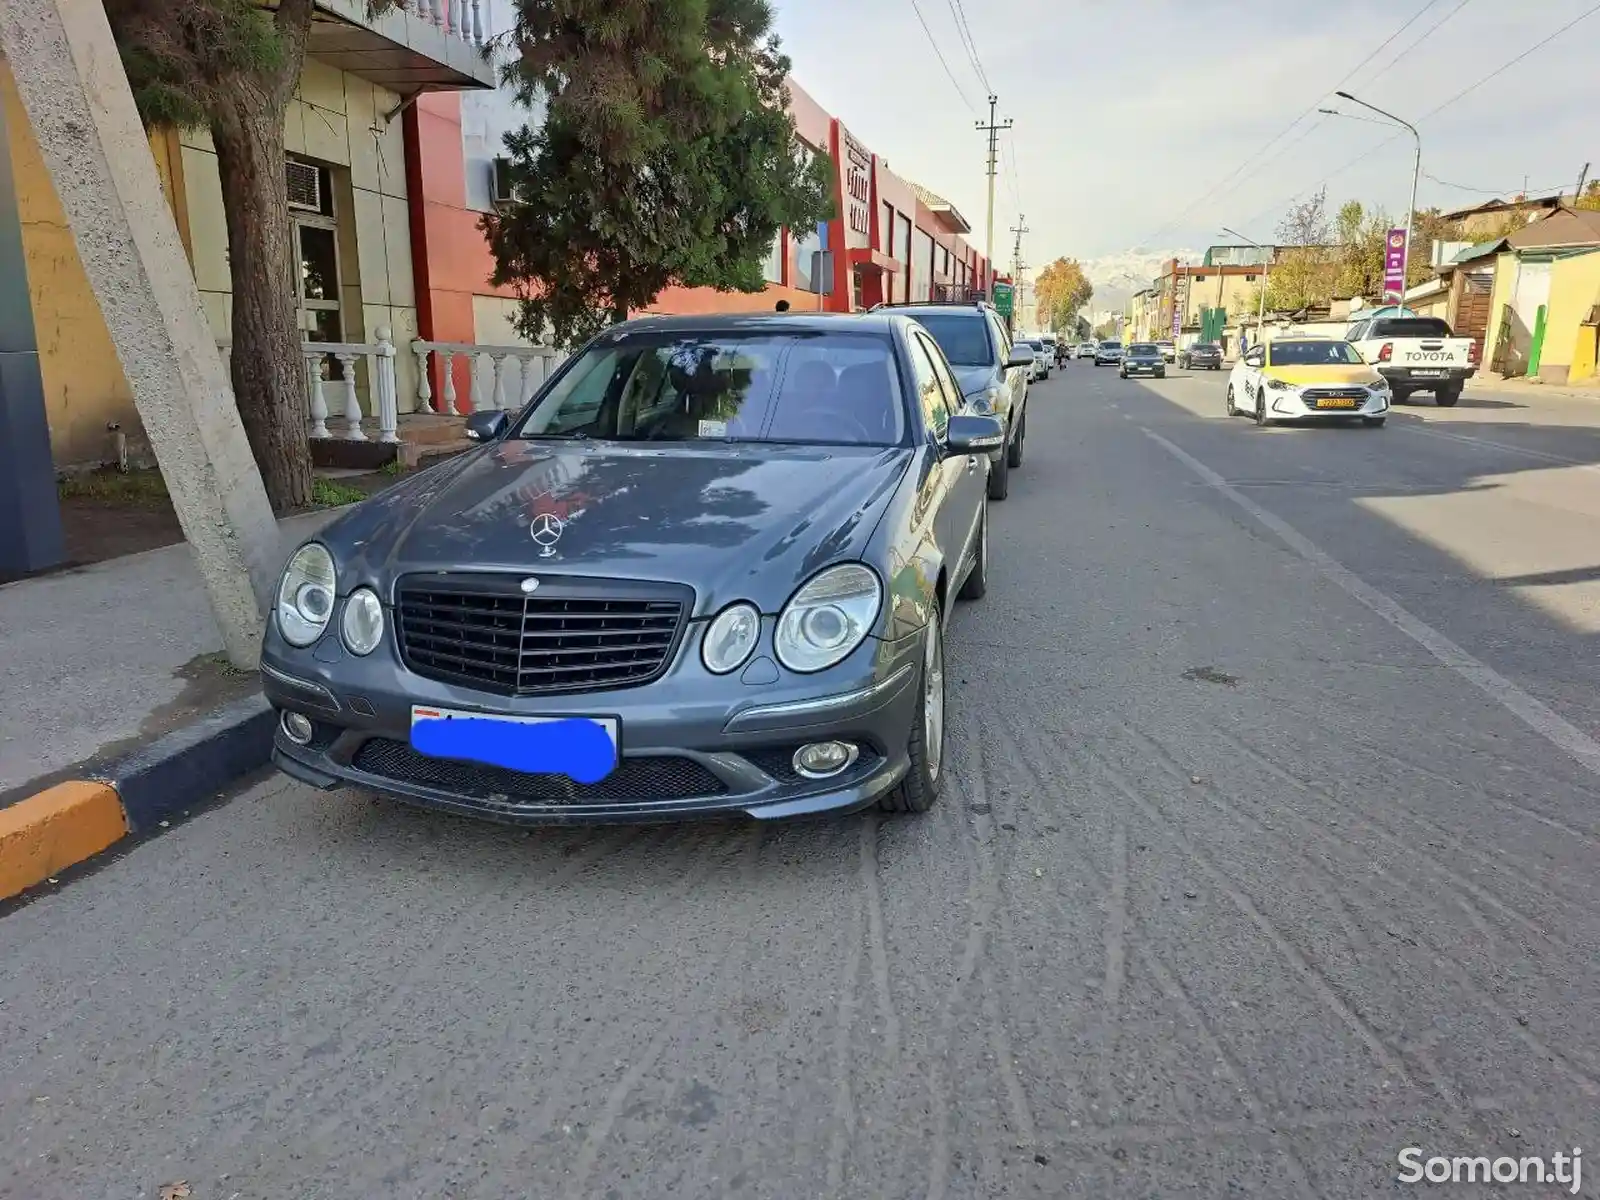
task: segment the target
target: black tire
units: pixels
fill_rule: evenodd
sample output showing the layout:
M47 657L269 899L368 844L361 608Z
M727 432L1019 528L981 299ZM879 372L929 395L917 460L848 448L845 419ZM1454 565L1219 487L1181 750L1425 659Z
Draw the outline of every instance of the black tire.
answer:
M1007 468L1018 468L1022 466L1025 449L1024 445L1027 431L1027 419L1025 411L1015 437L1008 448L1006 454Z
M1001 454L998 463L991 463L987 491L988 500L1005 501L1009 492L1009 451Z
M1264 387L1257 387L1255 399L1256 406L1253 414L1253 419L1258 427L1265 428L1271 424L1271 420L1268 414L1268 402Z
M1436 402L1439 407L1454 407L1460 399L1463 389L1459 386L1441 389L1435 393Z
M1409 403L1411 392L1398 386L1392 386L1391 393L1391 404L1394 405Z
M1386 418L1382 416L1368 416L1361 418L1363 426L1369 428L1379 428L1384 426Z
M1163 379L1166 377L1166 373L1164 369L1155 372L1155 377L1159 379Z
M1238 415L1240 411L1235 402L1235 392L1233 384L1231 382L1227 385L1225 407L1226 415L1230 417L1234 417Z
M976 560L959 593L958 599L964 601L973 601L983 598L987 589L987 546L988 518L986 501L980 518Z
M943 779L944 741L944 668L942 612L936 601L929 617L923 664L918 673L918 706L908 737L909 769L901 782L879 799L878 806L882 811L893 814L926 813L938 800ZM928 744L927 694L930 666L935 673L933 686L938 687L940 716L936 735L939 745L930 748Z

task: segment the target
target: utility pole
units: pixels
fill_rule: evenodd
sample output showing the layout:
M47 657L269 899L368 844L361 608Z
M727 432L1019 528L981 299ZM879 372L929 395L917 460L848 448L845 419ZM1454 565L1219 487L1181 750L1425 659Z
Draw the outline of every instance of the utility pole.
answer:
M992 94L988 96L989 114L988 123L976 122L977 130L986 134L988 139L987 160L988 194L986 240L986 258L992 272L994 260L994 211L996 182L998 166L998 134L1013 127L1014 121L1008 118L1003 124L996 124L996 109L998 97Z
M142 128L103 6L74 0L6 0L0 7L0 45L68 222L215 616L228 657L236 667L253 668L257 663L263 620L281 563L278 530Z
M1574 194L1574 205L1582 198L1585 184L1592 164L1586 162L1578 178L1578 182Z
M1022 273L1026 268L1022 261L1021 248L1022 235L1030 231L1025 223L1025 218L1019 213L1019 225L1011 228L1015 236L1015 240L1013 257L1015 285L1014 311L1015 319L1020 319L1024 304L1022 295L1023 291Z

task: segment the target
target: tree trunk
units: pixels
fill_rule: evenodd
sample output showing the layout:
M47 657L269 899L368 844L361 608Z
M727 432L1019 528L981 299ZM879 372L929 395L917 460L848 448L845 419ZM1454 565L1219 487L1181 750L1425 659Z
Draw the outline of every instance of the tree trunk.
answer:
M238 409L271 502L277 513L310 505L312 498L312 466L309 445L309 411L301 335L298 327L293 224L288 210L284 127L288 90L240 77L225 109L213 115L212 132L217 152L228 238L232 289L231 377Z

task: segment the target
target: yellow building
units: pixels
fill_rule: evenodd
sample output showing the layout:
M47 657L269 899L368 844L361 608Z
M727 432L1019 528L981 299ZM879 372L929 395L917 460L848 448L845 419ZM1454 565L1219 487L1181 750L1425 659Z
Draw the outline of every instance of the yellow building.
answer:
M1596 340L1600 333L1600 213L1563 209L1511 235L1497 259L1484 358L1487 368L1509 376L1534 375L1548 383L1558 384L1590 378L1595 374Z
M313 342L371 343L386 326L402 351L396 360L400 396L417 394L417 358L404 350L419 333L403 110L418 91L492 88L494 68L479 49L482 30L450 29L431 0L416 0L374 22L366 18L364 0L319 0L305 66L286 118L286 168L300 269L296 282L302 327ZM137 456L144 441L129 389L8 68L0 59L0 92L12 159L53 453L57 467L105 461L113 455L112 425L120 426ZM226 228L216 156L208 132L163 130L151 134L150 145L216 339L224 347L230 338L232 293ZM367 380L357 371L365 405Z

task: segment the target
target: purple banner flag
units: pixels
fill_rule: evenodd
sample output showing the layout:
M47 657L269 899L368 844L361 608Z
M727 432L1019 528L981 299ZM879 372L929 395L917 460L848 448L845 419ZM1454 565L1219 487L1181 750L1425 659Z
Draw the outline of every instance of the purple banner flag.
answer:
M1407 233L1404 228L1390 229L1386 237L1385 248L1385 298L1403 302L1405 287Z

